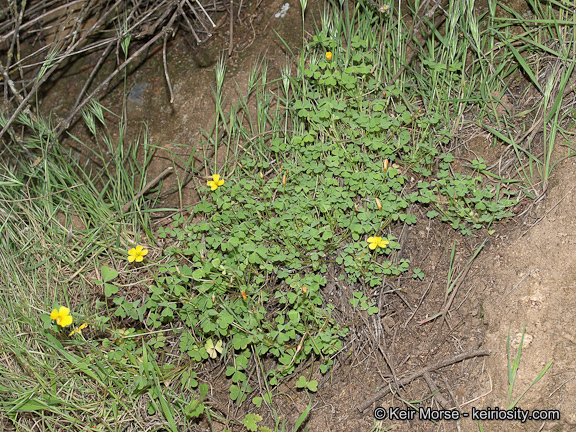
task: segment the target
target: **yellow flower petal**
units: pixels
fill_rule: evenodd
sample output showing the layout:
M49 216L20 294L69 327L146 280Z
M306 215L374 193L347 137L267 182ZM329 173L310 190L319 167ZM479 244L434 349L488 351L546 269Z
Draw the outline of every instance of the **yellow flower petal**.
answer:
M212 176L212 180L208 181L206 185L210 186L212 191L216 190L218 187L223 185L225 180L221 179L219 174L213 174Z
M66 307L62 306L58 310L54 309L51 313L50 318L54 320L56 320L57 325L59 325L63 327L70 325L72 322L72 317L69 315L70 309Z
M88 324L86 323L84 323L77 328L71 331L68 336L70 337L74 335L76 333L81 333L81 332Z
M128 251L129 255L127 259L131 263L135 261L137 262L141 262L142 261L144 256L148 253L148 250L143 248L143 246L139 245L135 248L133 248Z
M71 316L69 315L66 316L61 318L59 323L58 324L63 327L65 327L71 324L72 324L73 320Z
M372 251L378 247L382 248L386 248L389 243L389 241L387 240L383 240L382 237L371 237L367 239L368 244L369 242L369 247Z

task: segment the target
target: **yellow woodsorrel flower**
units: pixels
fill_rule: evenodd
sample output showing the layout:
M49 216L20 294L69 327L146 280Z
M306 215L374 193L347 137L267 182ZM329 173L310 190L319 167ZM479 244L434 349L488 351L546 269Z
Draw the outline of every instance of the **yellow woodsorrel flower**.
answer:
M223 185L224 184L224 180L220 180L220 176L219 174L215 174L213 175L212 176L212 180L207 182L207 185L210 186L212 191L216 190L218 187Z
M333 57L333 54L330 52L326 52L326 59L329 61L331 61Z
M390 241L384 240L380 237L371 237L367 239L368 244L369 242L369 247L372 251L378 247L382 248L386 248Z
M84 323L77 328L73 330L72 331L68 336L70 337L74 335L76 333L82 334L82 330L89 325L86 323Z
M127 258L130 263L134 262L139 262L143 261L143 257L148 253L148 250L143 248L143 246L139 245L135 248L133 248L128 251L128 258Z
M50 319L56 320L57 325L60 325L61 327L65 327L73 323L73 319L69 314L71 309L61 306L59 310L55 309L50 313Z

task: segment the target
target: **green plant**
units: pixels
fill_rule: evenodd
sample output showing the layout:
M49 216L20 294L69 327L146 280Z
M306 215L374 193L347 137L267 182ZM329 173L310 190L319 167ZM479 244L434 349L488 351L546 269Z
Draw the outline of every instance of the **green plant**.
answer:
M495 46L499 46L497 58L490 59L490 64L497 59L499 64L496 74L502 79L517 80L520 74L528 78L538 95L539 99L536 106L518 115L518 118L530 113L534 117L529 134L522 132L515 137L511 132L515 118L508 113L504 115L493 110L482 123L483 127L500 140L513 148L517 161L516 170L524 185L526 194L532 198L540 196L546 192L550 176L555 166L564 159L575 154L570 146L568 152L559 152L557 141L559 137L567 138L567 127L570 123L571 113L565 107L565 99L569 92L567 84L574 71L576 55L573 44L574 30L572 23L573 11L564 4L548 4L544 6L538 2L529 0L529 19L507 5L503 5L504 16L495 17L495 2L489 2L491 24L486 30ZM537 131L542 133L542 142L533 139ZM512 31L513 27L520 32ZM541 74L537 71L548 71Z
M509 386L506 404L506 409L509 410L513 409L524 396L544 375L551 366L553 362L553 359L547 364L528 387L516 400L512 401L512 395L517 374L520 364L525 333L526 331L526 325L525 325L522 333L517 352L513 360L512 361L510 350L510 332L508 333L507 344L507 353L508 375L508 384Z
M219 414L207 400L210 389L199 372L205 364L222 367L229 382L229 397L237 406L250 399L256 408L265 403L274 413L276 431L289 428L273 409L275 386L308 362L327 374L347 332L332 319L333 308L322 296L330 266L339 266L339 281L368 288L352 288L350 304L373 316L379 312L370 290L390 278L425 277L399 254L403 247L395 236L403 226L417 223L417 207L466 234L509 216L509 208L518 202L510 180L494 174L480 157L461 165L451 147L466 110L476 109L478 122L513 148L522 164L517 169L522 180L534 183L537 173L546 180L555 163L552 158L556 134L568 114L561 110L573 64L567 24L535 2L532 9L540 15L533 23L514 16L508 21L495 18L495 1L488 1L489 13L476 20L471 1L450 2L449 17L444 31L415 15L409 26L394 4L376 11L358 3L343 12L336 3L322 15L322 27L300 54L295 76L288 61L278 81L269 81L265 59L249 75L247 93L225 113L225 63L222 57L216 65L215 121L201 143L206 173L213 177L199 191L203 200L188 213L176 213L170 226L157 231L166 248L147 264L124 267L113 264L136 244L142 229L152 247L157 243L149 215L158 198L147 192L146 170L156 149L145 134L133 143L125 142L126 122L94 101L83 114L97 148L85 147L98 164L89 172L72 153L55 144L52 125L24 112L13 125L30 129L22 144L37 156L32 166L17 154L18 170L2 165L0 260L7 273L0 278L15 296L2 296L0 307L6 326L0 341L0 349L22 362L22 370L1 364L2 407L16 424L25 412L40 416L48 428L59 429L62 422L85 424L86 417L105 419L111 430L127 419L144 430L148 425L131 411L144 397L148 404L144 414L163 417L165 429L176 430L203 416L210 422ZM504 92L514 72L522 70L544 97L541 106L546 123L544 160L507 134L512 120L496 112L499 101L494 92ZM82 305L73 313L91 323L86 332L54 332L47 312L39 315L44 327L38 329L36 305L65 304L94 288L85 282L92 279L103 295L93 311ZM544 52L560 57L559 82L549 78L543 86L527 53ZM521 347L512 363L509 358L509 407L514 407L525 393L512 402L512 391L520 360ZM267 431L258 413L231 420L251 430ZM445 300L452 296L465 273L453 274L453 248ZM180 188L197 174L193 155L181 162L190 175L178 180ZM318 381L301 376L294 385L306 393L316 391ZM255 367L263 379L260 396L253 397ZM293 427L301 429L311 412L311 400ZM432 35L423 42L413 30L417 21ZM124 30L119 33L121 47L126 55L131 35ZM106 124L110 116L120 122L117 140ZM523 25L524 33L512 35L511 25ZM548 46L557 34L563 37L559 47ZM129 291L136 284L143 295L138 299ZM143 258L143 250L134 248L134 262ZM80 388L99 403L90 405ZM73 218L81 219L84 229L74 227ZM0 128L8 123L0 112ZM89 269L100 275L85 277ZM307 2L301 1L303 18Z
M144 302L130 302L122 296L111 299L117 316L140 320L145 316L145 325L154 330L175 323L183 323L178 346L194 362L225 361L231 399L241 404L252 390L246 371L261 358L274 359L275 365L264 372L272 386L291 374L300 363L313 357L319 360L322 372L326 372L347 331L331 320L332 307L321 298L328 266L334 262L344 268L340 278L350 283L362 282L371 287L382 285L384 278L401 276L411 268L408 260L396 258L401 246L391 232L399 226L417 222L409 210L414 205L432 205L440 217L465 233L503 218L514 201L502 199L502 193L481 188L481 177L451 173L452 154L439 152L452 135L448 128L451 119L449 110L436 111L429 105L425 114L420 110L428 87L408 88L401 80L385 86L381 77L394 75L382 54L402 42L396 36L386 39L386 30L403 24L393 22L393 14L362 15L357 7L348 23L351 30L343 42L335 30L343 25L324 16L324 27L302 52L300 69L294 78L286 70L281 78L284 95L275 102L268 92L265 65L250 75L249 92L226 116L219 107L207 144L218 145L219 131L225 129L229 152L237 155L235 162L225 163L220 170L226 177L225 184L210 182L200 190L204 200L191 210L190 217L176 216L170 227L159 229L159 238L170 240L159 265L148 274L154 281ZM356 290L350 300L352 305L373 314L379 311L367 294ZM462 69L437 67L443 83L451 82ZM220 103L224 67L222 61L217 68L217 107ZM463 51L445 52L441 46L430 53L454 59ZM246 100L255 95L257 118L252 118ZM471 165L475 173L487 169L479 159ZM240 140L247 141L242 154L233 148ZM221 354L207 341L221 341ZM409 185L414 174L422 179L415 187ZM376 41L385 41L380 51L375 49ZM414 277L423 278L422 272L414 270ZM324 55L328 51L333 53L331 60Z

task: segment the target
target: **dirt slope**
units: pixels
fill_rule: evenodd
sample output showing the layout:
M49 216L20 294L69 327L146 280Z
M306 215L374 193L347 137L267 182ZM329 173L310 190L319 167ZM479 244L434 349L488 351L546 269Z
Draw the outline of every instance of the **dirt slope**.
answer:
M568 431L576 429L576 367L576 330L573 325L576 307L576 255L573 250L576 239L576 163L570 160L561 165L553 177L546 200L542 202L516 231L516 239L501 247L494 247L482 258L482 265L485 271L483 280L477 282L484 286L487 296L484 302L485 320L488 330L485 337L485 345L493 354L487 359L487 371L492 380L494 390L484 400L484 407L505 406L509 386L506 354L508 331L511 339L511 356L515 355L524 325L526 329L520 366L514 388L512 400L516 400L528 387L549 361L555 361L546 374L516 405L525 410L560 410L560 421L529 421L524 424L517 422L483 422L484 430Z

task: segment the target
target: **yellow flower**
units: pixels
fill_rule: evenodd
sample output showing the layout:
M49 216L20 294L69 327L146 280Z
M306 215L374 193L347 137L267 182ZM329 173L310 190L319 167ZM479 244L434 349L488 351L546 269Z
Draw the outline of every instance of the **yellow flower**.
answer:
M81 334L83 329L89 325L86 323L84 323L77 328L73 330L72 331L68 336L70 337L76 333L80 333Z
M327 52L326 55L326 59L329 61L331 61L333 57L333 54L331 52Z
M63 306L61 306L58 311L55 309L51 312L50 317L51 319L56 320L57 325L60 325L61 327L65 327L71 324L72 324L73 319L72 318L69 314L70 313L70 309Z
M369 242L369 247L372 251L378 247L382 248L386 248L390 241L384 240L380 237L371 237L367 239L368 244Z
M139 245L135 248L133 248L128 251L129 256L128 257L128 261L131 263L135 261L135 262L139 262L143 261L143 257L148 253L148 250L143 248L143 246Z
M224 184L224 180L220 180L220 176L219 174L215 174L211 176L213 180L207 182L207 185L210 186L212 191L216 190L218 187L223 185Z

